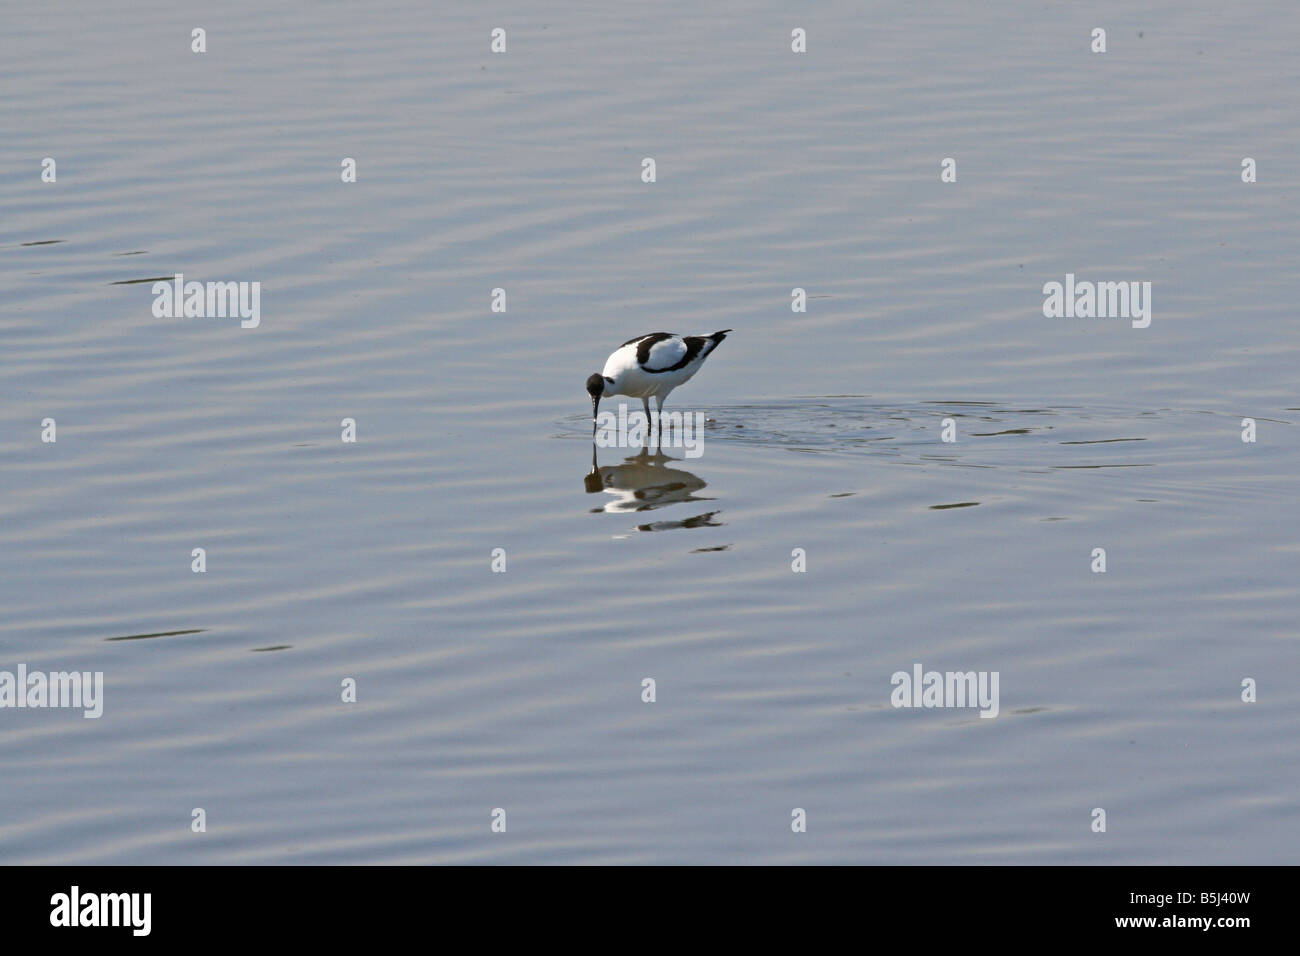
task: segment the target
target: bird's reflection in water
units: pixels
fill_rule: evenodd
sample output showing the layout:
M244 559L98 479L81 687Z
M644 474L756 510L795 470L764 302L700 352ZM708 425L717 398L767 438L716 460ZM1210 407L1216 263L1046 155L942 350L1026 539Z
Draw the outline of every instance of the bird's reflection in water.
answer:
M615 497L601 507L592 509L593 513L618 513L647 511L673 504L714 500L695 494L707 486L704 481L691 472L671 466L681 460L644 451L624 460L622 464L600 467L597 460L596 447L593 443L591 470L584 479L587 493L604 492ZM721 526L715 517L719 512L714 510L682 520L659 521L636 526L639 531L659 531L672 529Z

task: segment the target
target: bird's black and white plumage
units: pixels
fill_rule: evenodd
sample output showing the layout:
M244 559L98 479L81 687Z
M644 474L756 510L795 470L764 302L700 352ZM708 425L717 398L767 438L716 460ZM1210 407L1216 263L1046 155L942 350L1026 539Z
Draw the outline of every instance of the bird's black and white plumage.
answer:
M654 396L660 413L670 392L690 379L731 330L727 329L705 336L684 336L663 332L648 333L628 340L610 355L601 373L593 374L587 381L587 389L593 400L593 420L597 412L600 399L607 396L624 395L641 399L649 421L649 399Z

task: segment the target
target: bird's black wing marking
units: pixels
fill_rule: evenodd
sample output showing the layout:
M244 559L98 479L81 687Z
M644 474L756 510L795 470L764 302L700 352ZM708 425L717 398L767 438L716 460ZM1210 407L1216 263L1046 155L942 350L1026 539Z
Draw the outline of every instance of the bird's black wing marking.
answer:
M648 334L637 339L631 340L623 345L638 343L636 354L638 364L644 367L649 360L649 355L652 348L660 342L673 338L672 334L664 332L657 332Z
M644 344L638 348L638 360L645 372L652 373L661 373L679 370L694 361L706 344L713 345L712 339L696 336L687 336L682 339L686 346L685 354L674 364L668 367L656 369L645 367L642 355L643 348L647 359L649 350Z
M642 341L644 339L651 338L655 340L651 344L673 336L669 333L661 332L654 332L641 335L628 340L620 345L620 348Z

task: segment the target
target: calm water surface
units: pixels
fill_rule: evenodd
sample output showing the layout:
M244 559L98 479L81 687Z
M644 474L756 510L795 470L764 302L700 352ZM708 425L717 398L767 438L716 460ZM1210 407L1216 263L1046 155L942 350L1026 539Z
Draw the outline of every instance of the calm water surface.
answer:
M788 5L324 4L286 8L242 1L214 7L173 3L6 5L0 92L0 669L104 671L104 717L66 710L0 710L0 861L13 863L552 862L1296 863L1300 693L1297 324L1298 14L1279 4L1116 4ZM703 332L737 330L669 406L708 415L703 455L665 460L603 448L593 469L584 380L619 342L647 330ZM891 674L925 668L1000 672L1000 715L890 707ZM1044 319L1042 285L1065 277L1152 281L1153 321ZM151 278L261 281L262 323L153 317ZM1108 27L1108 53L1088 52L1092 27ZM808 30L808 54L789 52L792 27ZM508 30L508 53L488 52L494 26ZM958 182L938 182L942 158L957 158ZM208 53L189 52L192 27L207 29ZM1257 159L1259 183L1240 182L1242 157ZM341 158L357 159L358 183L340 183ZM791 808L808 811L808 833L790 833ZM790 312L793 287L809 291L807 314ZM1107 809L1108 832L1090 832L1092 808ZM1258 442L1241 442L1241 418L1257 419ZM488 829L494 807L507 809L507 834ZM657 183L639 181L644 156L657 159ZM57 420L57 444L40 442L42 419ZM1245 677L1258 680L1258 703L1240 702ZM356 419L357 443L340 442L341 419ZM194 547L207 549L207 573L190 572ZM57 183L39 180L45 156L57 159ZM1107 573L1089 571L1095 547L1107 549ZM207 833L189 831L194 807L207 811Z

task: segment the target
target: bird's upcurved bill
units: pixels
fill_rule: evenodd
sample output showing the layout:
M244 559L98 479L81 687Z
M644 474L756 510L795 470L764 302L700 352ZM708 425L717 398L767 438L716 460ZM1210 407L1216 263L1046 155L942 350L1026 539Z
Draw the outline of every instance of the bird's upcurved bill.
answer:
M593 396L593 439L595 438L597 429L597 420L599 397L597 396Z

